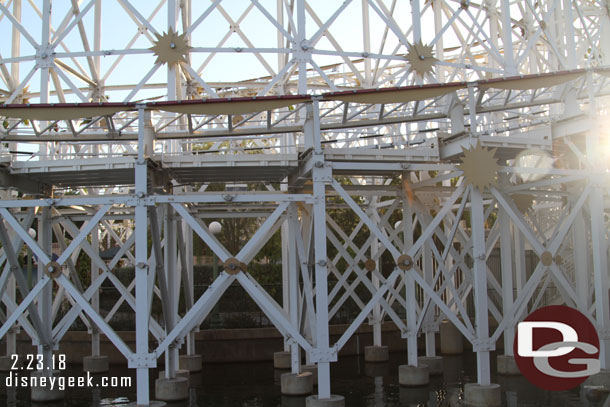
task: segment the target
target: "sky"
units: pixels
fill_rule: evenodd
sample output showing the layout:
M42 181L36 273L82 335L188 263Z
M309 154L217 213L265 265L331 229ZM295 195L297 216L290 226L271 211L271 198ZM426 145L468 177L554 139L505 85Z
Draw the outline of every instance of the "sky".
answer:
M202 72L203 79L208 82L245 80L268 75L268 71L253 55L246 52L237 53L232 50L237 47L245 48L248 44L234 31L221 46L230 52L218 53ZM119 0L102 0L101 50L124 50L137 32L137 27L127 13ZM346 52L360 52L364 51L362 23L362 0L352 0L328 30ZM153 45L146 36L141 35L130 47L146 53L125 56L106 81L106 85L136 84L154 63L155 57L145 51ZM240 23L239 27L255 47L277 48L277 30L257 8L253 7ZM209 48L218 46L229 30L229 23L218 10L214 10L192 33L191 46ZM130 0L130 4L146 17L154 15L150 24L159 32L168 31L167 1ZM38 41L41 37L41 20L33 6L42 11L42 0L22 0L22 24L31 36ZM378 52L386 25L373 10L369 7L370 22L371 52ZM325 21L342 5L343 1L307 0L321 21ZM224 0L220 4L235 22L252 3L248 0ZM52 27L57 28L69 13L69 2L55 0L52 9ZM411 14L409 2L398 0L393 14L405 30L410 24ZM71 52L84 50L78 30L76 26L64 39L64 43ZM83 18L86 34L91 47L94 40L93 6ZM426 13L422 23L424 41L431 41L434 35L430 13ZM192 14L194 21L212 4L211 0L194 0ZM0 38L11 39L11 25L7 17L0 15ZM206 52L192 52L192 66L198 68L210 54ZM161 67L147 83L166 83L166 67ZM101 61L102 73L106 72L117 60L119 56L102 56ZM21 41L21 55L26 56L35 54L33 46L22 36ZM10 40L0 41L0 52L3 58L10 58L11 50ZM319 29L311 14L307 14L307 35L311 36ZM276 53L264 53L264 58L277 73L278 58ZM338 56L316 56L316 62L320 65L339 62ZM391 54L398 40L390 31L384 53ZM34 65L34 61L24 61L20 67L20 78L24 78ZM260 4L275 14L277 0L259 0ZM323 37L315 48L330 51L334 49L328 39ZM40 81L37 72L28 87L29 91L38 91ZM78 70L78 66L71 59L61 58L67 65ZM83 56L76 60L88 72L87 61ZM76 86L83 86L84 82L70 75ZM14 0L5 0L4 5L12 10ZM81 10L85 9L91 0L83 0L80 4ZM163 92L157 90L146 93L162 96ZM385 0L386 5L389 9L393 0ZM55 52L66 52L59 45ZM182 33L180 18L177 32ZM114 97L116 102L126 91Z

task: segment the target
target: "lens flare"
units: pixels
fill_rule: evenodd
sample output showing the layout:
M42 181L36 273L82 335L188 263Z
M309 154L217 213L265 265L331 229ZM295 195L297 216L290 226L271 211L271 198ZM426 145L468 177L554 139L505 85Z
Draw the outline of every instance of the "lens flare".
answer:
M555 160L550 154L544 151L535 149L529 149L519 153L515 159L514 166L517 169L516 174L519 179L523 182L532 182L541 179L550 173L553 167Z

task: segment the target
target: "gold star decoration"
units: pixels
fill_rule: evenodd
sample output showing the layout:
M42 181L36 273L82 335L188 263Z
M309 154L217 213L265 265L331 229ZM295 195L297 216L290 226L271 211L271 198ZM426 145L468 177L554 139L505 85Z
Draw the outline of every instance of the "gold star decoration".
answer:
M476 146L466 149L462 147L464 155L458 167L464 172L465 182L477 188L482 192L484 188L496 184L496 172L501 168L494 156L497 149L490 149L482 147L479 141Z
M185 56L191 48L188 44L186 38L186 33L179 35L172 28L168 32L161 35L157 35L157 41L154 42L155 45L149 49L153 51L154 54L157 58L155 63L166 63L169 65L174 65L182 62L186 62Z
M412 44L408 44L408 51L406 58L410 65L410 71L415 71L422 79L426 73L433 73L433 67L438 60L433 55L433 46L429 45L424 45L421 40L419 42Z

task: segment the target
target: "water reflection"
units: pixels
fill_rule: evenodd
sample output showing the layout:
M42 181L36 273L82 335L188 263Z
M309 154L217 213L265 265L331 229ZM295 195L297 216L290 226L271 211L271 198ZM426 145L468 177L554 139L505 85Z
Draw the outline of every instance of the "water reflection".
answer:
M15 388L6 388L7 392L6 399L7 400L6 405L8 407L16 407L17 405L17 392Z
M364 375L370 378L382 378L385 376L389 376L391 375L389 362L384 362L382 363L364 363L364 367L363 371Z
M476 379L476 356L468 354L444 357L443 376L432 376L429 386L410 388L398 386L398 366L407 363L406 354L391 354L388 363L365 363L362 357L341 357L339 361L331 365L332 383L332 392L344 396L348 407L390 407L407 406L430 407L462 407L463 385ZM240 364L213 364L206 366L202 372L190 375L190 400L180 403L171 403L176 407L195 407L204 406L227 407L305 407L305 397L281 396L279 376L285 372L274 370L271 362ZM501 384L503 391L503 402L505 407L541 407L545 406L572 407L602 407L605 395L579 388L566 392L549 392L538 389L521 376L492 376L492 381ZM58 405L65 407L87 406L98 407L105 401L125 397L132 402L136 399L135 372L124 367L112 366L110 376L132 376L133 388L101 389L74 388L66 389L66 400ZM5 374L0 374L0 406L15 407L30 406L29 390L4 387ZM82 376L81 366L73 366L66 371L66 375ZM154 378L158 377L158 371L151 371L151 395L154 395Z
M281 407L305 407L306 403L305 398L306 400L306 397L296 396L286 396L282 395L281 398Z
M426 386L424 387L399 387L399 395L400 405L405 406L413 406L426 405L429 400L430 386Z

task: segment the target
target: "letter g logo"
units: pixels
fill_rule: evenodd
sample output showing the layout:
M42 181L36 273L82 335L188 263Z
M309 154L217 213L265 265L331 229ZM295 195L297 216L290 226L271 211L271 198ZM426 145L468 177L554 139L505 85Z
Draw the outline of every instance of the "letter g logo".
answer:
M531 382L537 386L547 390L565 390L575 387L584 381L587 377L600 371L599 350L599 340L596 330L587 317L575 309L564 306L549 306L537 310L517 325L517 333L515 337L514 348L515 360L523 375Z

